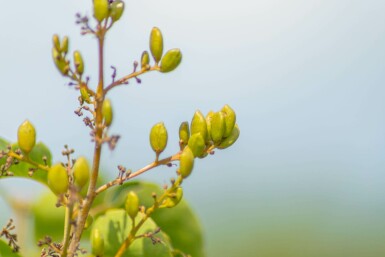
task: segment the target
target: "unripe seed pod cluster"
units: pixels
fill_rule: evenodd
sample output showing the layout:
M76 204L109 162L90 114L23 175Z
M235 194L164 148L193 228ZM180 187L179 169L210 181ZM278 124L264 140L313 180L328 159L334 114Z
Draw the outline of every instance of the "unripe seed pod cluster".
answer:
M93 9L93 15L98 22L101 22L108 17L109 11L109 1L107 0L94 0L93 3L94 4Z
M185 122L182 122L179 128L179 138L182 149L186 146L189 140L190 136L189 124L186 120Z
M48 185L53 192L57 195L63 194L67 192L69 185L69 179L67 171L65 167L63 167L61 163L57 163L50 168L48 172L47 181L48 179Z
M84 62L80 52L78 51L74 51L73 55L75 67L76 72L80 75L82 75L84 71Z
M214 144L216 148L220 149L224 149L230 146L235 143L238 138L240 133L239 128L236 124L236 115L233 109L229 105L225 105L219 112L215 112L210 111L206 117L206 121L208 129L208 136L210 141Z
M188 177L191 173L194 165L194 158L198 157L202 158L206 157L212 148L224 149L234 144L238 138L240 133L238 125L236 123L236 117L235 113L229 105L225 105L219 112L210 111L205 117L199 110L196 111L191 121L190 130L188 128L188 122L184 122L180 125L179 132L179 136L182 152L180 156L180 167L178 171L180 175L184 178ZM185 145L187 141L187 147Z
M110 126L113 120L113 111L111 101L108 99L106 99L103 101L102 112L104 120L104 123L107 127Z
M139 199L136 193L132 191L130 191L127 195L126 201L125 204L125 208L128 215L129 215L131 219L135 219L139 211Z
M69 71L69 62L66 58L66 55L68 51L69 45L69 41L68 37L64 36L62 40L61 43L58 35L54 35L53 37L53 41L52 56L55 64L57 68L62 75L67 75Z
M163 208L171 208L176 206L181 200L183 196L183 191L182 187L176 187L168 196L164 201L160 207Z
M74 182L76 186L80 189L84 187L88 182L90 177L90 167L88 162L86 158L84 157L79 157L73 166L73 170Z
M152 127L152 128L150 132L150 144L154 152L158 155L162 152L163 152L167 145L168 137L168 135L166 127L165 127L163 122L161 122L156 124Z
M191 173L193 169L194 165L194 158L195 158L193 153L189 147L190 146L186 146L183 150L180 156L180 166L178 171L182 178L187 178Z
M18 135L17 133L18 139L18 145L21 150L26 154L27 154L32 150L35 145L36 141L36 132L34 126L27 120L21 124L18 129Z
M147 69L149 68L149 64L150 60L149 53L146 51L145 50L142 54L141 59L141 68L143 69Z
M113 21L114 22L118 21L121 17L123 13L124 9L124 2L123 2L119 0L112 2L109 6L109 15Z
M90 95L88 94L87 89L85 86L81 86L80 88L80 92L82 101L83 101L89 104L91 103Z
M170 72L174 70L178 67L182 60L182 54L179 48L169 49L163 57L163 36L159 28L154 27L150 34L150 51L154 59L156 64L160 63L159 68L160 72L165 73ZM142 56L142 69L143 67L143 54Z

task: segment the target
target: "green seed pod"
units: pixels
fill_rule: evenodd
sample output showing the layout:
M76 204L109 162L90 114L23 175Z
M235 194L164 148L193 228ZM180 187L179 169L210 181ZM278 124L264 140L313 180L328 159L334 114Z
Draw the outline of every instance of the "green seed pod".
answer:
M151 32L150 37L150 50L153 57L156 63L159 63L160 59L161 60L163 53L163 37L161 32L158 27L154 27Z
M98 22L100 22L108 17L109 13L109 4L108 0L95 0L93 1L94 5L93 7L94 14L93 14L95 18Z
M131 219L135 219L136 215L137 216L139 209L139 199L136 193L132 191L130 191L127 195L125 206L127 214L129 215Z
M163 58L162 59L160 66L160 71L164 73L170 72L177 68L180 63L182 59L182 54L180 50L181 49L172 49L168 51L167 51Z
M184 178L187 178L191 173L193 169L194 163L194 155L190 148L187 145L183 150L180 156L180 166L179 171L180 175Z
M230 106L226 104L221 110L225 115L225 122L226 126L225 127L225 131L223 137L225 137L225 138L231 135L235 124L236 122L236 115L234 111Z
M79 157L73 166L73 170L74 182L76 186L80 189L88 183L90 176L90 167L88 162L86 158L84 157Z
M214 114L214 112L213 111L209 111L205 118L207 127L208 140L212 140L211 137L211 123L212 117Z
M207 124L205 118L202 113L198 110L195 113L191 122L191 128L190 130L192 135L196 133L201 133L201 134L205 141L206 142L208 141Z
M166 127L165 127L163 122L162 122L155 124L152 128L150 132L150 143L153 150L158 154L160 154L166 148L168 139L168 135Z
M84 228L85 229L89 228L92 224L93 222L93 217L90 215L88 215L86 221Z
M53 44L54 48L58 51L60 51L60 42L59 37L56 33L54 36L53 34L53 37L52 41L53 39Z
M60 52L63 52L65 55L68 51L69 45L69 40L67 36L64 36L61 43L60 48Z
M35 145L36 141L36 132L34 126L27 120L26 120L19 126L18 131L18 145L21 150L25 153L27 154L32 150Z
M211 137L214 143L216 144L220 143L224 135L225 131L226 124L225 123L225 114L222 112L217 112L212 116L211 121Z
M87 103L89 103L87 104L91 103L90 97L85 86L81 86L80 88L80 92L82 100Z
M104 252L104 240L103 236L97 228L94 228L91 233L91 238L92 254L96 255L97 256L103 256Z
M113 118L113 112L111 102L109 99L105 99L103 103L102 109L102 113L104 118L104 122L107 127L111 125Z
M84 64L83 59L79 51L75 51L73 54L74 61L75 67L76 72L80 75L82 75L84 71Z
M118 21L121 17L123 13L124 9L124 2L117 0L110 4L109 9L109 14L113 21L114 22Z
M179 128L179 135L180 143L184 146L186 146L190 137L189 125L187 121L183 122L182 122Z
M149 64L149 55L147 51L145 51L142 53L141 60L141 67L142 69L146 68Z
M231 134L231 135L224 139L217 147L219 149L224 149L229 147L235 143L238 138L240 134L240 132L239 128L237 124L235 124L235 125Z
M181 200L183 196L183 190L181 187L177 187L165 200L160 207L161 208L171 208L176 206Z
M57 68L60 72L63 75L67 75L69 70L68 62L64 61L66 60L62 58L60 53L54 46L52 49L52 54L54 62Z
M48 185L53 192L58 195L66 193L68 189L69 185L69 181L67 171L60 163L58 163L54 165L49 169L48 174L47 181L48 179Z
M202 133L194 133L190 138L188 142L188 145L195 157L198 157L202 155L206 146L205 143L205 142L201 134Z

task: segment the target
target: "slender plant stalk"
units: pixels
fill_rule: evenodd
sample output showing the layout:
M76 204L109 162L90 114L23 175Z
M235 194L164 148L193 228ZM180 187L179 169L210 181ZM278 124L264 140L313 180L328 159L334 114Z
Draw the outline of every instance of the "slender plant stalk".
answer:
M27 157L29 156L21 156L12 151L7 152L8 156L9 156L18 160L32 165L39 169L47 171L49 170L49 167L35 162L32 160Z
M65 217L64 232L63 241L62 245L63 245L62 249L63 249L61 256L62 257L67 257L67 250L68 250L71 228L71 220L73 212L73 205L71 204L67 205L66 208ZM70 201L68 202L70 203Z
M68 251L69 257L73 257L75 253L82 235L87 217L89 213L91 206L96 195L95 192L99 169L101 155L102 145L103 125L102 106L104 99L104 89L103 91L104 83L104 43L105 29L101 28L98 35L99 51L99 80L97 89L96 93L95 106L95 142L93 163L91 176L86 198L83 204L77 220L75 231Z
M121 184L121 183L133 178L145 172L161 165L166 165L174 161L179 160L180 154L180 152L176 154L158 161L153 162L150 164L130 174L124 178L118 178L103 185L98 188L95 192L96 195L101 193L102 192L115 185Z

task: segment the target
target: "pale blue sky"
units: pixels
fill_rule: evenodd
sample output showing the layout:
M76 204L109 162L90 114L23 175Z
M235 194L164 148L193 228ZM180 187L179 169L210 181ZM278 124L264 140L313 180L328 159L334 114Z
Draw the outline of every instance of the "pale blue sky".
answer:
M242 0L236 2L227 0L167 1L126 1L126 10L123 18L112 30L107 41L106 66L114 65L118 67L118 76L131 72L133 61L139 58L143 50L148 50L148 37L152 26L158 26L164 34L166 49L180 47L183 53L183 62L177 71L166 75L154 73L144 75L140 87L134 81L127 87L112 92L111 96L116 113L112 131L121 134L122 138L115 152L105 151L102 167L114 175L116 165L121 164L134 169L142 167L152 160L152 151L148 144L148 131L155 122L164 121L169 131L170 139L167 155L177 150L177 130L181 121L190 120L195 110L218 110L227 102L237 111L241 137L234 147L198 162L194 173L185 184L187 198L195 208L207 230L209 254L219 254L214 248L220 244L217 235L225 225L231 231L246 231L243 236L257 229L262 213L274 213L281 217L291 216L298 217L320 203L317 214L332 222L326 223L326 229L335 230L334 222L352 220L346 226L357 225L364 217L373 220L373 224L385 224L385 60L385 1L377 0L358 1L338 0L264 0L260 1ZM89 143L88 131L73 113L77 103L77 93L65 85L66 81L57 72L50 55L52 34L70 35L71 50L80 49L86 60L86 72L94 83L96 75L95 41L90 37L81 37L74 23L74 13L79 12L91 14L89 0L31 1L18 1L25 6L19 10L13 1L3 1L0 20L3 25L0 37L1 116L0 135L15 141L17 127L26 117L32 121L38 131L38 138L51 147L56 160L60 160L61 145L68 144L80 154L89 156L93 146ZM144 176L161 183L166 182L173 173L170 169L161 169ZM233 237L223 232L221 236L222 249L231 255ZM369 235L379 227L374 225L365 227L360 232ZM237 224L238 219L250 221ZM365 212L360 216L354 216L359 211ZM106 78L111 73L107 67Z

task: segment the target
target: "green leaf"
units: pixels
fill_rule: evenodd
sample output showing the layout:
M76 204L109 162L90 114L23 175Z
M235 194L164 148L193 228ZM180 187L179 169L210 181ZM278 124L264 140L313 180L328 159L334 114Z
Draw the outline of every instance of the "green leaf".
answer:
M0 257L21 257L21 255L17 253L12 252L12 248L9 246L8 245L5 241L1 240L0 241Z
M170 238L173 248L177 249L194 257L205 257L203 235L201 226L197 218L191 208L183 198L180 203L176 207L156 210L151 217L156 223ZM131 183L126 183L119 187L116 187L115 190L110 190L106 192L105 202L111 203L111 206L117 206L122 207L124 204L125 196L130 190L135 191L138 195L140 200L140 204L148 207L153 204L152 192L156 192L159 196L163 191L158 185L145 182L129 182Z
M34 166L25 162L19 162L19 164L10 166L9 171L13 172L14 176L24 178L29 178L44 184L47 185L47 173L45 170L37 169L32 176L28 176L29 168L34 168ZM42 142L38 142L34 147L28 156L33 161L42 165L46 165L43 160L43 157L46 157L48 166L51 166L52 156L50 150ZM9 144L10 143L0 137L0 150L6 150ZM18 149L18 145L16 143L12 145L12 150ZM5 158L0 159L0 165L4 164L6 160L6 156ZM0 179L9 178L9 176L0 176Z
M35 237L35 241L43 238L47 235L51 236L54 241L60 241L62 238L64 225L65 209L64 207L56 207L57 199L55 195L50 192L47 192L38 199L36 203L34 203L32 208Z
M104 253L103 257L113 257L119 249L121 245L127 237L132 227L131 220L124 209L114 209L108 211L103 215L98 217L92 228L98 228L104 239ZM170 257L172 256L172 250L170 246L168 236L162 232L155 234L155 237L161 239L162 243L153 245L151 239L147 238L140 238L135 240L123 255L126 257ZM153 220L150 217L142 226L137 233L136 236L138 236L148 232L152 232L156 230L157 226ZM143 214L139 214L136 219L136 225L141 219Z

